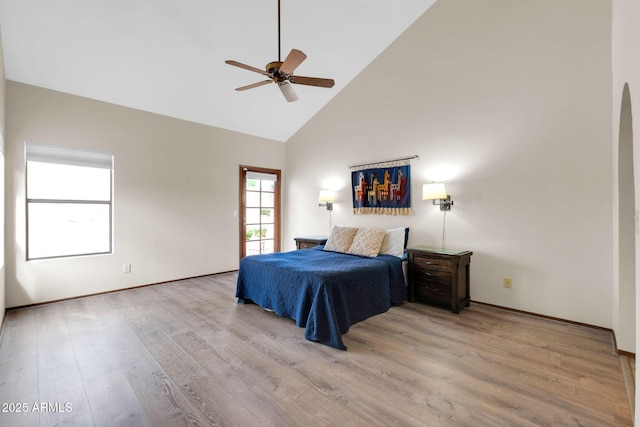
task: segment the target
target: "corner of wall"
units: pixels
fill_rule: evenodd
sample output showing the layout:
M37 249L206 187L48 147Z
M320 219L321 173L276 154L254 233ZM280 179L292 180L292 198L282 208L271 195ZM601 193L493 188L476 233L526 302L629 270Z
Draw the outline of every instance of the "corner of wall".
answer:
M4 207L4 199L5 195L4 186L4 175L5 169L4 164L5 160L4 155L4 141L6 116L6 80L3 45L2 40L0 35L0 237L0 306L0 330L1 332L6 312L6 298L5 294L6 290L4 250L5 246L4 220L5 216Z

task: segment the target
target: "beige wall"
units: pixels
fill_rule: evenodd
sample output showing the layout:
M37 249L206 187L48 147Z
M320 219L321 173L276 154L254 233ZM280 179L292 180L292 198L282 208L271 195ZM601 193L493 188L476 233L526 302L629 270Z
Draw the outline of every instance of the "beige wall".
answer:
M11 307L107 291L139 285L238 269L238 218L233 215L238 209L238 165L245 164L280 169L284 166L284 144L104 103L9 81L7 85L7 139L6 143L7 177L6 212L7 226L7 306ZM24 140L79 147L114 151L114 254L25 262ZM131 274L121 273L124 262L132 265Z
M635 0L613 0L612 29L613 100L612 105L613 127L614 176L618 176L617 152L618 154L620 116L623 90L625 83L629 85L631 102L633 135L633 157L635 180L635 195L620 194L620 197L634 197L636 213L639 209L640 195L640 145L638 137L640 126L640 59L637 54L637 48L640 44L640 3ZM637 275L640 270L640 248L636 220L635 240L636 254L635 270L636 274L635 282L629 290L628 284L617 282L620 275L616 270L614 292L618 301L614 301L614 318L616 335L627 343L633 343L634 347L626 350L639 354L640 350L640 292L638 292L640 285ZM616 267L621 255L617 253L619 240L618 232L634 233L634 230L619 229L617 222L618 214L618 187L613 187L616 198L614 205L614 217L616 221L614 229L614 245ZM635 421L640 418L640 393L636 392ZM634 312L628 313L628 298L634 298ZM640 382L636 381L636 390L639 390ZM626 267L624 263L620 267L623 271ZM635 336L629 337L629 332ZM636 327L629 327L630 323Z
M318 191L332 181L340 189L333 213L333 223L366 226L411 226L410 245L440 245L443 213L419 197L422 183L444 180L455 204L446 219L447 247L472 250L471 297L475 300L604 327L612 326L612 280L611 37L611 4L601 0L546 0L522 2L507 0L449 0L437 2L311 121L287 143L287 228L285 238L291 248L293 236L328 232L328 213L317 205ZM394 158L417 153L421 159L412 161L412 193L414 216L406 217L352 215L348 164ZM512 289L502 287L504 276L512 277Z
M5 289L5 259L4 255L5 237L5 214L4 210L5 178L5 169L4 154L0 152L0 327L2 327L5 311L6 304ZM0 36L0 129L3 135L6 133L5 123L6 89L6 82L4 66L4 57L2 41ZM1 136L0 138L0 144L4 143Z
M456 204L447 217L447 246L474 250L472 299L611 328L615 305L610 287L613 275L611 195L613 166L611 147L611 3L598 0L551 0L515 4L506 0L479 3L471 0L438 2L286 145L11 82L7 90L7 239L6 306L16 306L237 268L237 165L242 163L283 169L286 149L284 249L292 249L294 236L328 232L328 212L316 206L318 189L331 185L341 187L332 222L370 226L411 226L410 244L440 244L442 213L420 198L421 183L444 179ZM111 150L115 152L115 250L114 255L24 262L24 177L22 147L25 140ZM419 154L413 165L413 217L355 216L350 213L349 163ZM503 276L512 276L513 289L501 287ZM122 263L132 263L132 274L122 274Z

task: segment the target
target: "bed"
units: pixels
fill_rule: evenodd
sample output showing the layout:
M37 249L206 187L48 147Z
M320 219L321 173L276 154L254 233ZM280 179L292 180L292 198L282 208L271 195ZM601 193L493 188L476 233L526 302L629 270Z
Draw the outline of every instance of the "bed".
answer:
M311 341L319 342L341 350L347 350L341 336L348 331L351 325L388 310L392 304L399 304L406 300L406 291L402 260L408 229L392 229L402 231L402 242L400 251L396 248L392 251L385 251L383 244L377 243L379 250L362 254L352 250L352 244L347 244L349 239L342 241L336 247L335 226L326 245L308 249L246 257L241 260L236 291L237 303L254 303L281 316L294 319L297 325L305 328L305 338ZM390 237L389 230L382 230L386 238Z

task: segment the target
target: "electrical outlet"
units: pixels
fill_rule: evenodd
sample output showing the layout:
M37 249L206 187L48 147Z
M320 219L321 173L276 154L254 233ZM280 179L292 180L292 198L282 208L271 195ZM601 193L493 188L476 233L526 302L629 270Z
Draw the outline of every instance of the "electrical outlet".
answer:
M507 288L511 288L511 278L509 277L504 277L503 280L503 286Z
M131 271L131 264L123 264L123 273L130 273Z

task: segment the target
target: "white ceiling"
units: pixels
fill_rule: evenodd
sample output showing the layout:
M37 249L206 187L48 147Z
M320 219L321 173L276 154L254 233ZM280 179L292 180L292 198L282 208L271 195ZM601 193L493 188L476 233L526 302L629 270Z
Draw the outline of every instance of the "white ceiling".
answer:
M437 0L378 1L374 0L281 0L282 32L282 60L293 47L303 51L309 56L294 74L314 77L333 78L337 84L331 89L294 85L300 101L288 103L274 84L239 93L233 88L264 80L264 76L224 64L228 58L262 69L267 63L278 59L277 38L277 0L54 0L0 0L0 22L3 42L6 78L11 80L230 130L285 142ZM402 69L389 70L389 82L402 77Z

